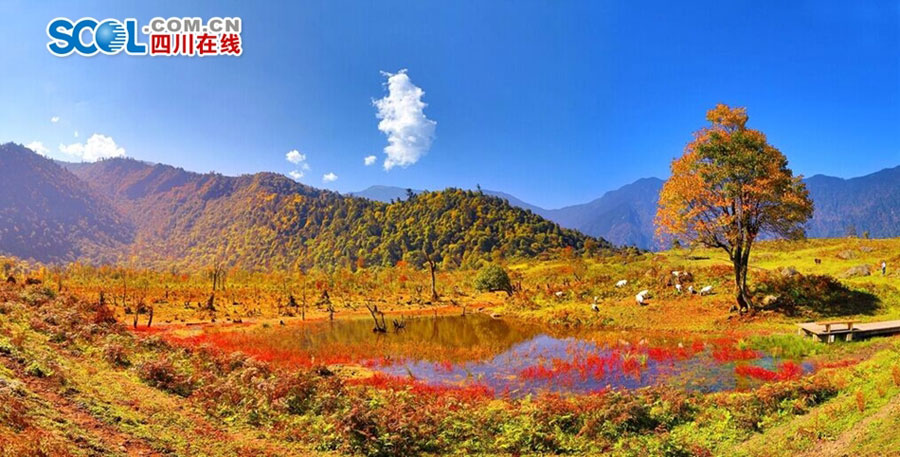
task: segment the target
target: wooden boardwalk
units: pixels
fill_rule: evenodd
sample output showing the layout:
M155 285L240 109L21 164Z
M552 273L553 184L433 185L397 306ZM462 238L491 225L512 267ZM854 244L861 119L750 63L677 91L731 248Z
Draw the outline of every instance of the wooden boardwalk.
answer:
M857 323L854 321L844 320L842 321L816 322L802 323L798 325L798 333L802 335L806 335L816 339L833 342L837 336L843 338L847 341L851 341L855 338L900 333L900 320L865 323Z

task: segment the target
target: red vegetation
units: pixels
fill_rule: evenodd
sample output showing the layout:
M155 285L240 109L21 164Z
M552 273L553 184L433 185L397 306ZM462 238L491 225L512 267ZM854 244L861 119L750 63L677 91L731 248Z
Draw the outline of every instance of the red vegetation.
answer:
M652 361L658 364L687 360L698 356L709 350L714 361L721 364L761 358L762 353L749 349L738 349L736 337L714 339L707 342L696 340L689 345L682 344L663 346L648 346L642 342L637 344L623 343L617 349L607 352L598 353L576 349L570 351L571 357L563 359L552 359L547 363L536 364L525 368L519 372L519 377L523 379L540 380L572 383L578 380L598 379L608 375L615 376L625 375L637 379L647 366L647 361Z
M462 386L438 385L429 384L410 378L392 376L379 373L370 377L348 380L348 384L373 387L379 389L398 391L408 391L415 394L437 397L453 398L462 401L474 401L492 399L495 393L492 389L482 384L475 383Z
M733 338L721 338L710 341L714 348L712 354L714 359L721 363L740 361L752 360L760 358L763 354L757 351L750 349L741 349L737 347L737 341Z
M779 366L777 372L753 365L740 365L735 367L735 374L756 379L769 382L772 381L782 381L799 379L803 373L802 367L794 362L790 361L785 361Z
M224 332L222 333L206 333L184 338L171 338L172 342L190 347L208 345L227 353L240 352L259 361L297 368L309 368L324 365L353 363L354 359L350 355L337 351L331 356L326 359L316 357L305 352L294 349L278 349L270 347L261 347L248 345Z

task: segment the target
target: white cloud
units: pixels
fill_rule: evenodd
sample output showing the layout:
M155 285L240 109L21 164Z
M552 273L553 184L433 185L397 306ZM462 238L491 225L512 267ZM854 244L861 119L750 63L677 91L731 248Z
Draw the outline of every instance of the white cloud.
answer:
M287 161L298 166L298 168L288 173L289 176L298 181L305 175L304 171L310 170L310 167L306 161L307 156L295 149L286 153L285 157Z
M332 172L328 172L330 173L324 174L322 180L326 183L333 182L337 180L338 176Z
M54 116L50 118L51 123L58 123L60 119L60 117L58 116Z
M386 171L396 166L406 167L415 163L429 151L433 140L436 122L427 118L423 109L428 105L422 101L424 91L412 83L406 72L408 70L404 69L394 74L382 72L387 79L386 86L389 94L383 98L372 102L377 109L376 118L381 119L377 128L387 136L389 145L384 148L386 156L383 166Z
M25 145L25 147L42 156L48 156L49 150L42 142L38 141L33 141Z
M376 159L376 156L374 155L369 155L364 158L364 164L367 166L369 166L375 163Z
M100 159L125 156L125 149L117 145L112 138L104 135L95 133L88 139L86 143L75 143L68 145L59 144L59 150L68 155L73 156L87 162L94 162Z
M306 161L306 154L301 153L297 150L290 150L286 155L286 160L294 164L300 164Z

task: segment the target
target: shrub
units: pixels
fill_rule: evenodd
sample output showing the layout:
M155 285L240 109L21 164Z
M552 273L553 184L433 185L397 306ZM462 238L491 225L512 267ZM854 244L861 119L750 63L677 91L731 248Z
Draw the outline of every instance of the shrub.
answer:
M36 361L32 361L25 369L25 373L29 375L35 377L40 378L49 377L53 372L40 363Z
M73 455L68 448L63 440L54 436L47 431L33 427L29 427L14 435L10 436L0 435L0 457L67 457Z
M126 349L121 344L115 343L108 343L103 348L103 356L106 361L112 365L122 367L130 366L130 362L128 358Z
M0 423L9 427L17 431L21 431L30 425L27 415L28 408L21 399L9 387L0 388Z
M766 384L749 393L735 393L711 396L706 399L716 402L721 406L725 406L732 414L738 426L743 429L753 431L761 431L766 423L777 417L785 411L795 414L802 414L812 407L820 404L833 397L839 392L839 388L828 378L824 376L813 376L792 381L778 382Z
M40 286L30 287L25 290L22 295L22 299L29 305L34 306L44 304L56 297L56 292L49 288Z
M160 351L171 350L172 348L167 342L158 336L154 335L140 340L140 344L144 349L152 351Z
M172 362L166 358L147 361L141 364L138 370L139 377L149 385L184 397L189 396L193 390L193 386L188 377L178 372Z
M761 277L755 291L758 296L772 295L778 298L769 304L772 309L790 316L804 315L809 316L832 316L852 314L872 314L880 305L878 297L874 294L863 291L850 289L833 277L826 275L801 275L787 276L766 274Z
M93 321L95 324L102 325L106 324L111 325L117 323L113 310L104 304L96 306L93 317Z
M440 448L437 438L439 434L439 416L446 414L444 410L424 396L401 392L380 392L375 398L358 394L351 396L349 408L339 419L339 429L343 431L343 438L351 453L369 456L397 456L420 455L424 453L438 453Z
M313 374L308 372L300 372L294 376L281 378L276 388L275 396L281 400L288 413L297 415L301 415L314 408L312 404L316 399L318 388L317 380Z
M474 287L479 291L490 291L488 292L502 291L507 292L508 295L512 295L512 287L508 273L500 266L491 264L484 267L479 271L474 281Z
M8 355L12 355L16 350L14 346L13 346L11 342L4 338L0 338L0 354Z

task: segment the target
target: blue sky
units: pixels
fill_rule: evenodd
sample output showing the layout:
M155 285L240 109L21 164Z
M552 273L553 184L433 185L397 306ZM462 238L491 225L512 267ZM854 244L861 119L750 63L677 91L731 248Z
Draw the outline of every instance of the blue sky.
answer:
M285 160L285 153L296 149L306 156L305 184L348 192L379 184L428 189L475 186L506 191L534 204L551 208L585 201L644 176L667 176L669 163L704 123L704 112L719 102L748 107L751 126L762 129L788 157L794 170L807 176L822 173L850 178L900 164L900 6L899 2L747 1L670 2L467 1L453 2L408 1L350 2L332 0L292 2L0 2L0 141L43 142L52 157L65 158L58 146L82 142L94 133L109 137L131 157L231 175L260 171L288 173L298 167ZM242 17L244 53L241 57L179 58L108 56L56 58L46 50L46 23L59 16L150 20L154 16ZM413 165L384 170L386 135L379 130L373 101L387 95L383 73L402 70L424 92L425 116L436 123L431 149ZM365 167L363 157L377 155L377 163ZM338 180L325 183L321 177L333 172Z

